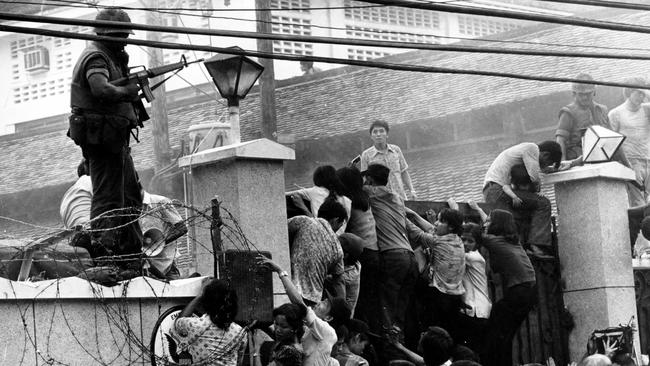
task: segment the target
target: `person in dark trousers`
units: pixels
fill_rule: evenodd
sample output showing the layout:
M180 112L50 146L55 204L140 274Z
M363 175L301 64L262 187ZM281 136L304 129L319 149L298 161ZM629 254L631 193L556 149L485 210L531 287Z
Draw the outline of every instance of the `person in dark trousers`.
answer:
M483 185L483 195L486 203L494 205L498 208L514 212L519 211L530 218L527 243L534 255L545 256L551 254L551 205L549 199L527 190L520 190L514 191L511 185L511 170L513 166L520 164L524 165L531 182L538 188L540 184L540 173L554 171L560 167L562 152L558 143L550 141L545 141L538 144L527 142L521 143L508 148L498 155L488 169L486 173ZM572 165L578 164L579 161L568 163Z
M512 365L512 341L518 329L538 300L535 271L528 256L519 242L513 216L509 211L494 209L491 213L486 235L482 238L482 245L488 249L492 271L501 275L504 290L502 298L493 305L486 329L485 343L481 357L482 366L497 366Z
M364 190L369 196L371 210L375 220L376 226L377 243L379 251L379 267L381 271L379 275L379 289L383 308L382 315L382 332L384 336L395 326L403 330L407 336L418 329L411 329L406 322L408 308L414 292L415 284L418 274L418 269L413 250L408 240L406 211L402 198L387 187L390 171L388 167L378 164L370 164L367 169L361 173L365 180ZM385 344L382 348L378 348L380 362L398 359L402 353L396 351L390 344Z
M131 131L146 117L140 118L135 102L139 102L139 86L133 82L119 87L110 82L128 75L128 55L125 51L125 41L92 41L81 54L74 68L71 87L71 109L69 136L81 147L83 155L88 161L93 189L90 215L92 234L90 253L94 258L106 256L121 256L116 263L129 267L139 263L127 260L138 256L141 250L142 233L138 224L136 213L142 206L140 186L130 153L129 143ZM117 8L105 8L98 13L96 20L131 23L127 13ZM98 26L94 30L97 35L125 39L134 32L127 29Z

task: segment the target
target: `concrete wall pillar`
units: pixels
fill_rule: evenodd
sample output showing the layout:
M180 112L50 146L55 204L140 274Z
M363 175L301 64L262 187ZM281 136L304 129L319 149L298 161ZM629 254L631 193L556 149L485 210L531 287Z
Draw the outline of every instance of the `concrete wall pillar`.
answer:
M590 164L545 176L545 182L554 184L559 219L558 236L559 258L561 266L561 275L565 285L563 292L564 302L575 321L575 327L569 335L569 347L571 360L578 362L585 352L588 339L593 330L626 324L633 318L633 324L637 322L637 316L627 214L628 203L626 181L635 179L635 173L617 162ZM639 355L639 333L635 333L634 344Z
M192 192L192 205L200 208L209 206L212 198L218 196L221 202L221 207L232 214L243 235L250 241L250 246L240 240L241 236L231 229L235 229L234 222L222 213L225 226L222 231L223 249L269 251L275 261L288 270L290 266L286 212L283 160L293 160L295 156L294 150L267 139L261 139L214 148L181 158L178 164L189 172L187 182ZM211 251L210 229L205 225L196 225L194 232L196 270L203 275L211 275L213 271L213 257ZM274 275L274 304L281 302L284 291L281 283Z

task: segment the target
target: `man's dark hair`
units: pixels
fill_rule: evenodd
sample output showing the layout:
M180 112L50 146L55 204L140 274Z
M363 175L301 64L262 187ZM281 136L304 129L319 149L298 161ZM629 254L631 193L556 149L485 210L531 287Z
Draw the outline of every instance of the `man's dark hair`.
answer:
M304 354L302 350L297 348L293 345L278 345L273 352L273 360L275 364L280 364L283 366L301 366L304 358Z
M635 363L633 358L629 354L625 352L617 351L611 358L612 363L615 363L621 366L635 366Z
M517 164L512 167L510 172L511 178L511 182L516 185L519 186L532 184L530 177L526 168L524 164Z
M349 319L347 323L337 329L337 335L340 333L339 339L343 339L345 343L349 342L358 335L362 341L368 341L369 339L368 334L369 330L368 325L364 322L360 320L356 319Z
M383 127L386 131L388 134L389 130L389 126L387 122L383 120L374 120L371 124L369 129L369 133L372 134L373 129L376 127Z
M479 360L478 356L473 350L468 347L458 344L453 347L451 353L451 357L453 361L465 360L478 362Z
M469 360L458 360L460 361L455 361L450 365L453 366L480 366L482 365L477 362Z
M497 236L503 236L505 239L513 244L518 244L518 234L516 226L513 215L509 212L505 210L497 209L493 209L490 214L490 221L487 232L489 234Z
M540 143L538 145L540 153L545 152L549 152L551 161L555 168L559 167L562 157L562 151L560 146L558 142L548 140Z
M316 168L313 174L313 183L317 186L322 187L328 189L331 195L343 195L344 188L337 175L336 170L333 166L329 165L324 165Z
M384 186L388 184L389 177L390 173L390 169L382 164L370 164L365 171L362 172L362 175L371 177L375 184L380 186Z
M332 198L327 198L320 207L318 211L318 217L327 220L334 219L347 220L347 213L344 207L338 202Z
M370 206L368 194L363 189L363 178L359 170L355 167L344 167L337 170L336 173L345 190L344 195L348 197L352 202L352 208L366 212Z
M642 234L645 239L650 240L650 216L645 216L641 222L641 230Z
M89 175L89 164L88 162L84 157L79 164L77 168L77 171L78 177L81 177L85 175Z
M427 366L438 366L450 359L453 345L453 340L447 331L439 327L430 327L428 331L425 332L420 340L420 344L422 349L424 361Z
M455 234L461 237L463 230L463 222L464 218L462 214L457 210L452 209L448 208L444 208L440 213L440 222L447 224L450 232Z

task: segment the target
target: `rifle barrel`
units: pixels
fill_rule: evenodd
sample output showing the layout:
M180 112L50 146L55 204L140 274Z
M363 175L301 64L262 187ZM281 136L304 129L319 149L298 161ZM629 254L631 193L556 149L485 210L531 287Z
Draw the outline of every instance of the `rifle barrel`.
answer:
M172 71L177 70L183 69L186 65L188 63L184 62L176 62L178 63L174 63L153 68L147 69L147 73L148 77L152 78Z

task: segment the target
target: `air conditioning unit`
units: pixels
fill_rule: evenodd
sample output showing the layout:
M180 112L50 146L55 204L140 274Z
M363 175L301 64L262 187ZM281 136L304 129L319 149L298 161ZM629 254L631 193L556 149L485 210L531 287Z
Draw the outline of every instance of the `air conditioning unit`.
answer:
M24 63L25 71L34 72L43 71L47 71L50 67L49 52L47 48L40 46L37 46L29 48L23 50L24 56Z

